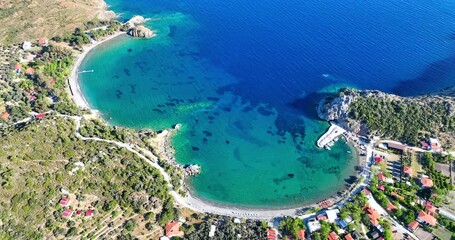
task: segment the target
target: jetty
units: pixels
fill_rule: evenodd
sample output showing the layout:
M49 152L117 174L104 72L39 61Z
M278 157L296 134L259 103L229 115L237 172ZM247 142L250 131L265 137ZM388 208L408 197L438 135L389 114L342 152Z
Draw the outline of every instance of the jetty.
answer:
M337 141L339 136L346 132L343 128L335 124L331 123L331 125L327 131L317 140L317 146L321 148L325 148L329 150L330 150L330 147Z

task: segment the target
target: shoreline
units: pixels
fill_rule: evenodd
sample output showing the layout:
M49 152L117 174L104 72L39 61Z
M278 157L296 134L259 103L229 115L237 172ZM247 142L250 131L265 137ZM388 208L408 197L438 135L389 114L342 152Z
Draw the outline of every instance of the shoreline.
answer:
M226 216L239 217L246 217L250 219L271 219L277 217L292 216L302 218L310 217L316 213L312 212L305 215L306 210L317 209L321 208L320 203L328 200L332 203L328 208L336 206L346 198L343 194L338 194L348 192L356 183L349 187L345 187L338 192L331 195L320 201L310 204L267 209L261 208L234 206L218 204L198 198L183 184L182 189L186 190L186 196L181 196L177 191L180 189L173 189L173 186L170 186L170 193L173 197L176 205L190 209L196 212L209 213ZM126 33L127 32L117 32L102 40L84 47L82 52L77 55L77 59L73 66L69 80L69 90L73 100L78 107L96 112L89 104L84 97L80 88L78 76L80 65L87 55L91 51L96 47ZM168 130L170 134L166 134L162 139L163 143L162 148L173 149L170 139L176 130ZM173 151L164 151L165 155L160 157L164 158L163 160L171 164L177 164L181 166L175 159ZM182 180L185 184L185 175ZM161 155L163 152L156 154L153 155ZM101 120L105 121L100 115Z
M110 35L102 40L91 44L87 47L83 46L83 51L77 55L76 60L74 64L72 69L71 74L68 80L70 93L73 100L78 107L85 109L89 109L95 112L95 110L91 108L89 104L86 100L81 91L78 77L80 65L90 51L91 51L96 47L126 33L127 32L115 32L114 34Z

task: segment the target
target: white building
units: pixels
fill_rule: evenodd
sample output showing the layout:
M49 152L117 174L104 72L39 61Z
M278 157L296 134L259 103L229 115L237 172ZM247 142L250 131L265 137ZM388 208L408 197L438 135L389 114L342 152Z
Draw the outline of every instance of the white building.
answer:
M216 229L216 226L215 225L211 225L209 235L209 237L214 237Z
M311 233L317 231L321 229L321 225L319 221L314 218L312 219L310 219L307 223L308 231Z
M328 220L329 223L334 223L338 217L339 212L340 213L339 209L330 209L332 210L327 210L326 213Z
M27 41L25 41L22 46L23 51L24 50L28 50L31 49L32 45L32 43Z

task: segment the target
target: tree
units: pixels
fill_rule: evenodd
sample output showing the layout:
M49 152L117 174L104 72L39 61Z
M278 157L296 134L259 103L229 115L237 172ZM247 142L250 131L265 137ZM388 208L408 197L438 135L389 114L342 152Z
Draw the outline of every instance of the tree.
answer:
M123 226L124 229L130 232L134 230L137 226L137 224L134 220L130 219L126 221Z

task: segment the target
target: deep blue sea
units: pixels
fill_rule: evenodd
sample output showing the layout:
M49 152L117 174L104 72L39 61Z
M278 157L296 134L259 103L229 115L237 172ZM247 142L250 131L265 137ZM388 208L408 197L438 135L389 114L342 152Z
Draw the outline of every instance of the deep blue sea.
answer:
M125 20L134 15L142 15L152 19L146 24L159 33L156 38L145 40L122 37L93 51L81 66L87 69L95 69L95 73L80 75L82 90L92 106L98 109L113 124L137 128L147 127L161 129L183 122L184 128L174 139L178 161L182 163L199 163L204 172L189 182L196 196L216 203L263 207L279 207L301 204L323 199L343 188L353 174L356 160L348 146L340 141L330 152L315 148L315 140L329 125L318 120L315 113L315 104L324 94L346 86L364 89L377 89L403 95L412 95L436 91L455 85L455 2L447 0L415 0L411 1L393 0L323 0L250 1L242 0L220 1L199 0L173 1L169 0L151 1L108 0L108 5Z

